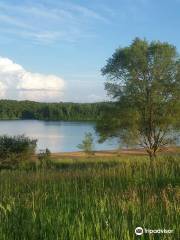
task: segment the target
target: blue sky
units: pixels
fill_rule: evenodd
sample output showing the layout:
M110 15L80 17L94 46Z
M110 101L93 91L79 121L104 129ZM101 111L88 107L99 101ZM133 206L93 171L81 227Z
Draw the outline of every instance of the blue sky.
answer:
M100 74L100 70L104 65L107 58L111 56L115 49L120 46L126 46L136 37L145 38L149 40L156 40L167 41L177 46L180 51L180 34L179 30L180 22L180 0L90 0L38 0L0 0L0 98L23 99L27 99L41 101L61 101L90 102L99 101L107 99L104 89L104 80Z

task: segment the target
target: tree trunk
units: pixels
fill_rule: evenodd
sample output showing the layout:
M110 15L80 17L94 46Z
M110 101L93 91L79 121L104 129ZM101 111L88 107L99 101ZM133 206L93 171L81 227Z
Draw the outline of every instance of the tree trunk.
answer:
M155 151L152 149L148 149L147 152L149 156L150 160L150 174L153 175L151 176L155 178L156 174L155 160L156 158L156 151Z
M146 150L148 154L151 161L154 161L156 159L157 155L156 154L157 150L155 149L148 149Z

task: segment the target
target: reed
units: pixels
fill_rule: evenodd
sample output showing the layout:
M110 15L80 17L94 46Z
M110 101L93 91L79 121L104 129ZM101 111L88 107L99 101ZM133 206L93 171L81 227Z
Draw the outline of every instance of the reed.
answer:
M53 240L57 239L68 240L132 240L137 238L134 232L135 228L139 226L151 229L173 229L173 234L143 234L140 239L180 239L178 230L179 222L179 197L180 192L179 185L179 164L178 157L162 157L156 161L154 171L152 172L150 161L145 157L117 157L110 159L91 158L78 160L74 161L70 159L56 162L52 170L44 169L33 171L20 170L10 171L5 170L0 172L0 239L5 240Z

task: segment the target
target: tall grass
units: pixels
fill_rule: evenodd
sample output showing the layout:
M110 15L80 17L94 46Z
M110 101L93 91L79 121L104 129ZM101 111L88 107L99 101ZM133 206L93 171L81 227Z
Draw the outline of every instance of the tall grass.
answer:
M178 157L172 157L159 159L156 163L155 170L152 172L148 159L141 157L126 159L120 157L106 160L102 159L86 159L74 162L70 161L56 163L53 170L21 171L0 171L0 240L55 240L59 239L66 240L130 240L139 238L144 239L180 239L178 230L179 220L179 166ZM135 236L134 230L138 226L153 229L173 229L173 234L145 234L140 237Z

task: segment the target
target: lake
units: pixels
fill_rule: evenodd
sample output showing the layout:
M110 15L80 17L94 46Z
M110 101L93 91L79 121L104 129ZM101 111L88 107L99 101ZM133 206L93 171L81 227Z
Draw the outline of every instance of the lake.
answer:
M7 120L3 121L0 121L0 135L19 135L24 134L28 137L38 139L37 150L42 150L46 148L50 149L51 152L64 152L79 151L77 145L81 143L83 139L86 132L92 132L94 136L95 142L94 146L95 150L107 150L116 149L118 145L115 140L107 141L102 144L97 143L98 137L94 129L96 123L90 122L85 122L55 121L50 121L28 120Z

